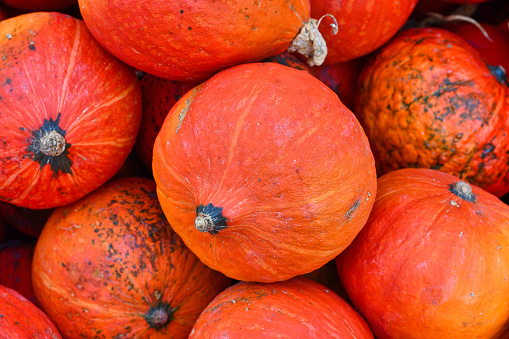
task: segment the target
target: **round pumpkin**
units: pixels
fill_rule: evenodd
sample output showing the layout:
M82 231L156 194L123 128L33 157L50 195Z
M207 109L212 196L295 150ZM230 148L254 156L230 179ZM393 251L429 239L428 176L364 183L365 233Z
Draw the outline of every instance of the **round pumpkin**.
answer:
M134 144L141 117L141 90L133 69L119 61L105 51L94 39L82 21L60 13L35 12L0 21L0 49L2 56L0 63L0 105L0 133L3 141L0 145L0 200L24 207L35 209L46 209L71 203L97 188L113 176L123 164Z
M173 231L166 220L158 202L153 180L142 178L124 178L111 181L77 202L54 210L37 242L32 265L32 276L34 292L41 308L46 311L63 335L70 338L186 338L200 313L215 296L231 284L230 279L202 264Z
M368 322L376 338L497 338L508 329L509 310L508 306L509 298L509 207L493 195L454 176L435 170L421 169L397 169L379 178L377 196L368 222L350 246L336 258L340 277L352 303Z
M269 56L285 52L309 16L309 1L286 0L256 1L245 0L232 2L203 1L199 2L192 0L164 1L140 0L136 1L114 0L107 1L97 0L79 0L80 10L87 25L96 39L111 53L127 63L148 73L172 80L205 80L220 70L234 65L257 61Z
M55 326L46 314L13 289L0 285L0 339L30 338L53 339L60 339L62 338Z
M500 197L509 191L509 95L508 87L495 77L476 50L454 33L438 28L416 28L404 31L383 47L365 66L359 80L360 86L355 105L355 111L370 141L380 175L399 168L416 167L436 169L455 175Z
M369 54L389 40L403 26L415 7L417 0L403 0L397 1L387 0L383 1L359 0L310 0L311 8L311 17L318 18L328 14L333 16L335 20L328 16L322 19L319 29L327 44L327 56L323 64L335 64L351 60ZM330 25L337 22L339 33L335 35Z
M171 225L193 252L208 266L238 280L265 282L281 281L310 272L324 265L348 246L367 220L376 192L376 176L373 157L366 137L357 119L339 100L334 92L307 72L274 63L256 63L236 66L220 72L182 97L168 115L154 145L153 173L161 206Z
M0 244L0 285L13 289L22 295L28 300L36 305L37 303L32 287L31 266L35 245L35 241L19 241L7 242L3 244Z
M248 282L240 282L220 293L207 307L202 313L194 326L189 338L326 338L357 338L373 338L371 331L362 317L346 302L333 292L313 281L301 277L286 281L267 284Z
M33 12L38 11L58 11L72 6L73 5L77 4L77 0L1 0L1 2L13 8L21 10Z

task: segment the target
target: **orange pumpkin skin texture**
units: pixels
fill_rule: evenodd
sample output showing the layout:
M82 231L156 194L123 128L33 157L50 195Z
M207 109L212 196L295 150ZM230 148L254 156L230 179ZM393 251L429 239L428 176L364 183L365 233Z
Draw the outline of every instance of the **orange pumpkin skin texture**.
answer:
M152 157L155 140L159 132L168 113L176 102L186 93L199 84L199 82L189 81L174 81L165 79L146 73L140 81L142 90L143 110L140 128L135 145L135 148L140 158L147 168L151 169L152 165Z
M405 31L389 43L365 66L359 80L360 86L355 105L355 113L363 126L371 144L379 175L399 168L414 167L437 169L457 176L498 196L502 196L509 190L508 123L508 88L497 81L477 51L453 33L437 28L418 28Z
M418 1L414 0L402 0L398 1L386 0L310 0L312 17L317 19L327 14L333 15L337 21L339 32L335 35L329 25L335 22L329 17L324 17L320 25L320 32L326 41L328 52L323 64L334 64L351 60L369 54L392 38L407 20Z
M231 284L230 279L206 267L185 246L168 224L158 203L153 180L141 178L123 178L111 181L78 202L56 209L48 221L37 243L33 260L32 272L34 291L42 309L46 311L64 336L72 338L186 338L200 313L215 296Z
M272 63L256 63L236 66L221 72L182 97L169 114L156 140L154 151L153 173L161 206L174 230L181 236L188 247L208 266L238 280L265 282L285 280L315 270L331 260L349 244L367 220L376 190L376 174L369 144L357 120L330 89L307 72Z
M386 174L379 178L377 195L372 212L367 223L351 245L336 259L340 277L353 305L364 316L376 338L497 338L507 330L509 283L509 232L507 225L509 221L509 207L490 193L470 184L471 194L458 194L458 178L436 170L426 169L400 169ZM462 182L467 193L469 184Z
M0 285L0 303L1 307L0 312L0 339L22 339L29 338L52 339L60 339L62 338L58 331L47 315L27 300L20 294L12 289Z
M0 244L0 285L13 289L24 296L28 300L36 305L37 304L32 286L31 270L31 266L35 245L35 241L14 241Z
M141 118L141 91L133 69L120 62L105 51L92 37L83 22L66 15L55 13L38 12L23 15L0 22L0 53L0 83L6 85L0 87L0 136L3 141L0 145L0 200L24 207L35 209L45 209L64 205L75 201L98 187L111 178L122 165L134 145Z
M127 63L148 73L172 80L204 80L221 70L237 64L259 61L266 57L284 52L309 16L309 0L237 1L201 1L187 0L165 1L140 0L136 1L113 0L109 1L95 0L79 0L80 9L84 19L93 34L100 43L114 55Z
M240 282L230 287L217 296L202 313L194 326L189 338L339 338L343 339L350 338L373 338L371 331L362 317L346 302L334 293L316 282L303 278L295 278L288 281L267 284L247 282Z

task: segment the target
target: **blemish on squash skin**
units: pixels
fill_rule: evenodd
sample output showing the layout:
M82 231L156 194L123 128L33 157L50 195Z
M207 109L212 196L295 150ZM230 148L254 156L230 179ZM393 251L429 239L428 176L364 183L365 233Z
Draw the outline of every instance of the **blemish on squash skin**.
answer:
M356 212L357 211L361 201L358 198L345 214L345 218L349 221L352 220Z
M185 105L183 109L180 112L178 116L178 124L176 129L176 133L178 133L181 127L185 117L186 116L191 104L192 103L194 98L202 86L200 85L193 89L191 94L187 100L185 101Z

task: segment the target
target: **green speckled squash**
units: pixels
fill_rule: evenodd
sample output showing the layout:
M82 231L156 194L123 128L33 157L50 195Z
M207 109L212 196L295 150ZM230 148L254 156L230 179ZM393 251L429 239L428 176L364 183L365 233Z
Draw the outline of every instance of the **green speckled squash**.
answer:
M35 295L42 309L46 311L64 336L72 338L186 338L198 316L211 300L231 283L225 276L206 267L187 248L165 219L157 199L153 180L141 178L122 178L110 182L76 203L56 209L48 221L38 240L33 259L32 276Z

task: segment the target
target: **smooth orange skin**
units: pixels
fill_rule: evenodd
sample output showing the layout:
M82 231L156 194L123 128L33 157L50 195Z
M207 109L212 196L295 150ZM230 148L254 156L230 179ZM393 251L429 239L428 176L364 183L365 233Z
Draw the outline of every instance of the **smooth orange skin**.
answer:
M190 90L199 84L199 82L191 81L173 81L154 76L146 73L140 81L142 92L143 112L140 127L135 145L135 149L143 163L147 168L151 169L152 165L152 157L155 140L160 130L167 115L178 100Z
M75 201L100 186L114 175L123 164L134 144L141 118L141 90L133 69L124 64L105 51L93 38L82 21L60 13L35 12L0 21L0 51L2 55L0 64L0 105L0 135L3 141L0 145L0 199L18 206L36 209L45 209L64 205ZM45 120L55 119L61 114L59 126L66 131L65 140L72 146L68 149L72 174L60 172L54 174L49 163L43 166L29 157L28 147L31 143L32 132L39 130Z
M238 64L258 61L266 57L284 52L309 16L309 0L235 1L218 1L208 0L204 1L186 0L163 1L143 0L127 2L123 0L79 0L80 9L84 19L96 39L114 55L129 64L148 73L172 80L204 80L221 70Z
M142 178L124 178L111 181L76 203L56 209L48 221L37 243L33 259L32 274L34 291L41 307L51 318L64 336L71 338L136 338L186 338L200 313L215 296L231 284L230 279L206 267L185 246L166 221L158 203L153 180ZM151 328L143 316L158 302L167 303L172 309L176 308L171 320L161 328Z
M288 281L266 284L258 283L240 282L230 287L217 296L202 313L194 326L189 338L328 338L346 339L350 338L363 339L374 338L365 320L350 305L333 292L321 285L308 279L300 277Z
M326 42L328 51L324 64L335 64L351 60L369 54L392 38L406 21L415 7L417 0L402 0L398 1L388 0L310 0L311 8L311 17L318 19L327 14L334 16L338 25L338 33L334 35L330 24L335 22L329 17L324 17L320 24L319 29Z
M348 246L367 220L376 190L376 176L373 159L366 136L356 118L339 100L336 94L307 72L273 63L258 63L235 66L219 73L181 98L173 108L165 121L154 146L153 172L161 205L172 227L183 239L186 244L206 265L238 280L265 282L280 281L315 270L331 260ZM222 208L222 216L227 218L227 227L214 234L199 231L195 226L196 207L210 204Z
M466 42L453 33L437 28L418 28L404 31L381 49L365 66L359 80L360 86L354 110L368 136L376 161L379 176L397 168L416 167L437 169L455 175L500 197L509 191L509 123L508 119L509 101L509 90L493 76L477 51Z
M62 338L52 321L39 309L20 294L14 290L1 285L0 286L0 339L24 339L29 338L52 339L60 339Z
M386 338L497 338L508 329L509 309L509 228L509 207L494 196L476 186L470 185L477 201L469 202L450 192L449 185L461 180L451 175L432 169L401 169L386 174L379 178L377 195L372 212L367 223L351 245L336 259L340 277L352 303L365 318L376 337L381 339Z
M4 244L0 244L0 285L13 289L24 296L28 300L36 305L38 305L32 288L31 267L35 245L35 241L17 241L15 242L8 242Z

